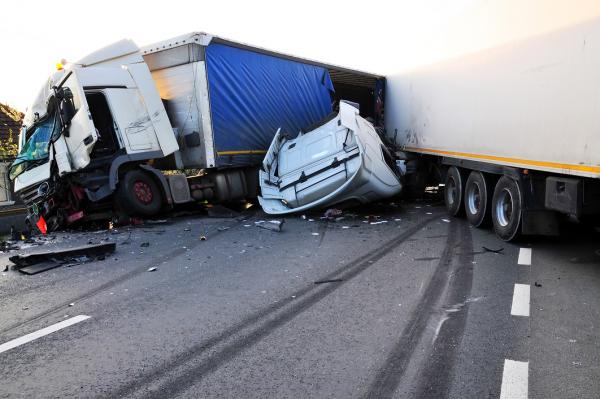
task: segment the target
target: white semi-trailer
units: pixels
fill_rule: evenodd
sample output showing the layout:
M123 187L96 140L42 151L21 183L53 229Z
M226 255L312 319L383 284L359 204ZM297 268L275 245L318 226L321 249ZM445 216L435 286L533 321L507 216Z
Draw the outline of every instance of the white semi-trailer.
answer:
M600 20L594 20L586 23L397 75L387 75L386 122L387 134L404 152L414 182L423 185L436 178L445 184L445 204L451 215L465 213L472 225L481 226L491 221L497 235L504 240L512 240L520 234L552 234L557 232L557 216L563 214L582 220L590 220L600 213L600 57Z
M359 103L362 115L382 122L384 79L379 76L282 54L234 42L204 33L192 33L139 49L131 40L124 40L97 51L57 72L47 80L26 113L20 139L20 153L9 171L17 192L29 208L29 220L43 230L85 220L110 217L113 213L151 217L168 205L204 200L225 201L256 197L258 185L258 169L277 130L295 136L329 115L341 98Z

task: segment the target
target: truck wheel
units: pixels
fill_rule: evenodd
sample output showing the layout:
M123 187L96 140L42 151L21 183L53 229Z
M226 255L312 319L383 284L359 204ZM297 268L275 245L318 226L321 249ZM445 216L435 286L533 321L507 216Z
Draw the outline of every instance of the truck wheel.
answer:
M159 212L162 206L162 196L158 186L152 178L140 170L135 169L127 172L121 179L116 197L118 205L122 207L124 211L131 215L148 216L154 216Z
M463 175L457 167L451 166L448 170L446 175L444 191L444 198L447 211L452 216L460 216L463 210L462 201L463 203L464 183Z
M464 203L465 211L467 218L472 225L476 227L481 227L489 223L491 211L490 207L492 192L491 187L489 183L489 179L482 173L478 171L472 171L469 176L465 185Z
M498 181L495 188L492 203L492 218L494 230L498 237L505 241L513 241L518 238L520 231L522 204L522 197L518 183L514 180L506 176L502 176Z

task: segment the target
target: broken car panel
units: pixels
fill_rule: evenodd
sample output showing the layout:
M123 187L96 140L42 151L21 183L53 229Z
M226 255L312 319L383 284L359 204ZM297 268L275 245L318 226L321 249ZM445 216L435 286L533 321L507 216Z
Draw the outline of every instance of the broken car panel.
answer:
M306 133L300 133L293 141L278 131L264 159L260 173L260 181L262 193L259 199L261 205L268 214L286 214L343 203L365 203L394 195L400 192L402 186L393 160L382 143L374 127L360 115L357 107L346 101L341 101L339 114L331 117L315 129Z

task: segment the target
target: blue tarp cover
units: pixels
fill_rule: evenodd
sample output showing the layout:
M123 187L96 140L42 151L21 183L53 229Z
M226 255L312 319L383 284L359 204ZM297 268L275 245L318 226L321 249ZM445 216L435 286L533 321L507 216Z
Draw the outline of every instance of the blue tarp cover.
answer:
M206 49L206 60L214 141L217 160L217 166L254 164L260 163L278 128L294 137L301 130L322 119L332 112L331 97L333 86L327 69L220 44L210 44Z

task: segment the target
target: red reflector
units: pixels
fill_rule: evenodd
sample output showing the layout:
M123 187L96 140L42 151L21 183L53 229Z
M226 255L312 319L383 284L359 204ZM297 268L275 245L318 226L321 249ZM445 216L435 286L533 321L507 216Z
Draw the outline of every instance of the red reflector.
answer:
M41 215L36 224L36 225L42 234L45 235L47 232L47 225L45 220L42 216Z

